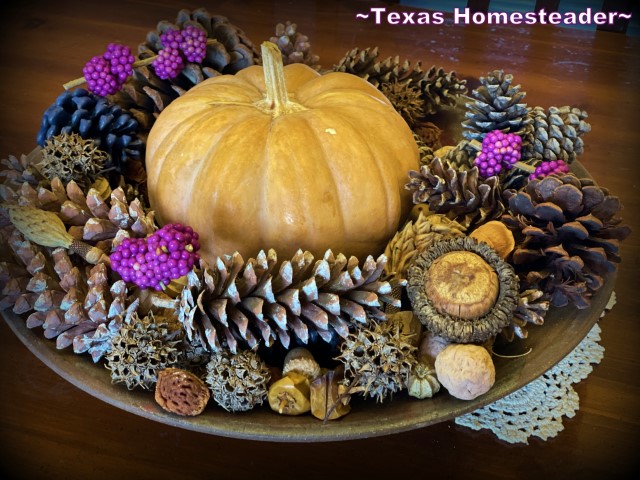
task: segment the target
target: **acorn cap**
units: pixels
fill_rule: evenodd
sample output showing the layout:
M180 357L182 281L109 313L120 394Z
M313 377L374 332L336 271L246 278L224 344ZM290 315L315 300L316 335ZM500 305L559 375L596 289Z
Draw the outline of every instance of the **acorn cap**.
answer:
M469 237L460 237L438 241L418 256L408 271L407 292L416 316L431 332L453 342L462 343L482 342L497 334L509 324L518 302L519 284L517 276L512 266L505 262L496 251L486 244ZM475 266L457 267L459 273L452 272L446 273L447 265L459 265L461 261L473 260ZM491 275L486 272L488 266L497 276L497 297L493 292L496 287L490 284ZM468 281L472 288L455 288ZM436 263L439 258L456 251L456 256L448 256ZM474 277L480 277L485 280L478 281ZM475 256L470 256L464 252L471 252ZM489 299L483 299L480 295L486 295ZM487 268L481 265L487 263Z
M494 305L499 293L499 281L496 273L490 265L475 253L466 251L454 251L438 257L431 265L426 276L425 292L439 313L448 314L465 319L471 319L482 316L488 313Z

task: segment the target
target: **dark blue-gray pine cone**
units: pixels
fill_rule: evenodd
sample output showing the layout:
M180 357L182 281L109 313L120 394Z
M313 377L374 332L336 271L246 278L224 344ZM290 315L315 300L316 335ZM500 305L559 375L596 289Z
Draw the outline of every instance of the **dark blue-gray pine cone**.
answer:
M37 138L37 142L40 146L44 146L47 140L53 136L61 134L78 133L83 139L93 139L96 146L110 155L110 159L106 166L120 171L128 159L142 159L145 145L138 135L138 122L127 111L112 103L106 98L96 96L84 89L77 89L72 91L64 91L44 113L40 129Z

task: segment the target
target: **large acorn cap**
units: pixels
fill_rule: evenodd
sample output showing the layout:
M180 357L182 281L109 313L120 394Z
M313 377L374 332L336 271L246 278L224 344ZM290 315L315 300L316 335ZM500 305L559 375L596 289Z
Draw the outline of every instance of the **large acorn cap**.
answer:
M513 267L504 261L496 251L487 244L468 237L461 237L437 241L430 248L418 255L408 271L407 291L415 314L428 330L435 334L457 343L470 343L483 342L497 334L509 324L518 302L519 283Z

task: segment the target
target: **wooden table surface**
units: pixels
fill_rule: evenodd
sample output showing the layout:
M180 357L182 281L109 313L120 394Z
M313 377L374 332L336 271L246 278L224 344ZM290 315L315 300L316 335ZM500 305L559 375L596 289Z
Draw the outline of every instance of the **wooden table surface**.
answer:
M370 20L357 20L355 14L384 3L324 0L181 2L167 0L3 1L0 7L0 64L3 68L0 123L0 158L28 152L33 148L42 113L52 103L64 82L80 76L83 64L113 40L136 47L160 19L174 20L179 9L205 7L212 13L225 15L256 43L271 37L276 23L293 20L310 39L324 67L332 66L352 47L379 46L383 56L395 55L456 71L463 78L476 78L497 67L512 73L527 92L530 106L576 105L589 111L592 130L585 138L586 148L580 159L600 184L620 196L625 206L624 217L636 233L624 242L617 286L618 304L601 323L605 357L588 379L574 386L580 397L580 409L574 418L564 420L565 430L546 442L533 437L528 446L506 444L487 431L475 432L448 422L400 434L338 443L306 444L256 442L217 437L166 426L119 410L87 394L61 379L23 346L4 323L0 321L0 455L2 478L144 478L247 478L260 475L276 478L363 478L374 473L395 478L602 478L628 478L638 467L640 376L640 335L638 281L640 245L638 178L640 103L637 93L640 87L639 38L604 32L587 32L549 26L376 25ZM403 11L402 7L386 5L389 10Z

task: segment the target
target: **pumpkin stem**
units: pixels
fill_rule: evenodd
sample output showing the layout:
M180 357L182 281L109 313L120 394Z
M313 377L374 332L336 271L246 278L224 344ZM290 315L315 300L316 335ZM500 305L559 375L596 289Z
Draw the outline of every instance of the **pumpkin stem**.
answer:
M266 97L263 104L272 112L274 116L295 111L304 110L302 106L289 100L284 74L284 67L281 53L279 48L276 44L266 41L262 43L261 48L266 90Z

